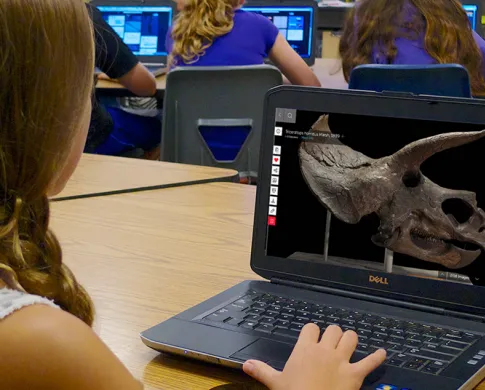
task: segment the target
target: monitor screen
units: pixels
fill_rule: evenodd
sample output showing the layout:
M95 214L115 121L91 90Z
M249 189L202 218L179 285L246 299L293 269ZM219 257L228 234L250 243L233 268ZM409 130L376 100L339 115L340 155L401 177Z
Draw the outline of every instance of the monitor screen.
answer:
M97 6L102 14L104 19L116 32L135 55L140 56L164 56L168 55L165 45L166 36L172 21L172 8L165 6Z
M303 58L309 58L312 54L313 11L313 7L282 7L260 6L256 7L250 6L245 6L244 10L260 14L266 17L273 22L283 36L289 43L292 48Z
M485 286L485 185L481 177L485 144L485 118L482 124L453 123L396 118L349 115L278 108L276 114L271 172L267 208L266 255L294 262L310 262L439 280L443 282Z
M473 30L475 31L477 26L477 19L478 9L477 5L471 5L463 4L463 8L464 8L466 12Z

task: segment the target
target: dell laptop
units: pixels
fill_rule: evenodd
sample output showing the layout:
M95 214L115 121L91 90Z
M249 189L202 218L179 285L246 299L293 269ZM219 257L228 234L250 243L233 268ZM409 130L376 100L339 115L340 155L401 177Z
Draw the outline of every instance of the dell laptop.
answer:
M246 359L259 359L279 370L283 369L302 327L309 322L317 324L323 332L331 323L357 332L360 340L352 361L358 360L379 348L388 350L387 361L366 378L363 388L368 390L385 389L440 390L473 389L485 376L485 186L483 179L485 140L485 103L477 100L282 86L271 90L266 97L260 166L250 266L264 281L246 281L141 333L142 342L153 349L239 369Z
M174 11L173 4L171 1L159 1L155 0L135 1L105 0L96 0L91 3L96 6L102 14L105 20L121 38L134 54L139 58L140 62L144 65L156 76L164 72L167 65L167 58L168 54L166 46L166 37L171 25Z
M278 29L280 33L287 40L290 45L309 66L313 66L315 62L316 19L318 8L316 2L292 1L278 1L274 2L262 1L249 1L243 6L243 10L256 13L268 18Z

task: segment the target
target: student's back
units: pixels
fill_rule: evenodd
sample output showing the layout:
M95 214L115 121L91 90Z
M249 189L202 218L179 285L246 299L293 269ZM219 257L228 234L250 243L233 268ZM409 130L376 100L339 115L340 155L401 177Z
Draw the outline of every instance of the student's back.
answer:
M242 66L263 64L265 58L269 57L272 61L293 84L316 86L321 85L311 70L301 58L291 47L273 23L268 19L260 15L244 11L239 8L244 4L244 0L179 0L178 4L180 12L174 22L173 29L167 34L167 48L171 54L170 57L171 67L190 66Z
M459 0L360 0L350 13L345 25L340 44L340 51L344 73L347 81L353 68L359 65L372 63L381 64L412 65L421 65L441 63L455 63L463 65L469 71L473 93L485 94L485 61L485 41L472 30L466 13Z
M239 66L263 64L264 60L269 54L274 44L279 32L277 28L266 18L260 15L239 9L234 12L234 26L230 32L215 39L211 45L205 51L204 55L200 56L196 62L187 64L178 61L177 65L182 66ZM173 42L169 38L169 50L173 46Z

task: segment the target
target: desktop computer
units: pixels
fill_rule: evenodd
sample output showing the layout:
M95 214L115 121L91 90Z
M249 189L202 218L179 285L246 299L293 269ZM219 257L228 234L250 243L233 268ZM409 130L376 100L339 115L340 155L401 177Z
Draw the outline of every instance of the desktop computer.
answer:
M316 3L294 3L280 2L276 3L260 2L248 2L243 8L244 10L260 14L268 18L279 30L291 46L310 67L315 63L315 43L316 25L315 20L317 11L317 7Z
M123 41L140 60L145 65L153 67L162 67L166 62L168 54L165 43L167 34L172 23L173 13L173 6L168 2L153 1L141 3L135 0L121 3L116 0L96 0L91 3L96 6L102 14L104 19L122 39Z

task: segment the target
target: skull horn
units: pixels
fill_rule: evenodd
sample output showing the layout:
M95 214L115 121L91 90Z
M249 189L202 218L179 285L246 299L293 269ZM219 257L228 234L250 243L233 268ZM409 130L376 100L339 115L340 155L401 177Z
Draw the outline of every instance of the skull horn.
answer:
M391 157L390 165L394 165L397 170L419 169L423 162L433 155L442 151L473 142L485 136L485 130L480 131L470 132L458 132L441 134L416 141L409 144L401 149L393 155Z

